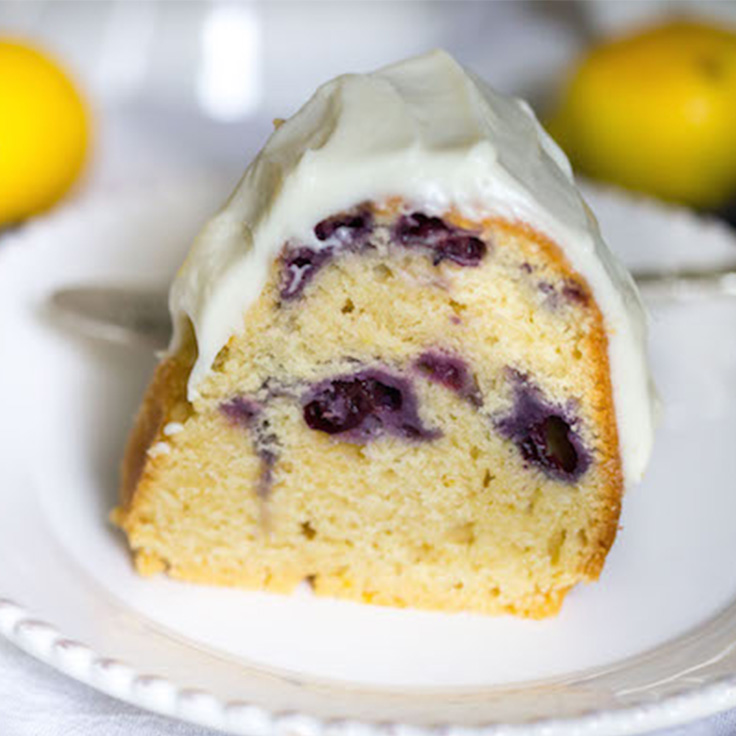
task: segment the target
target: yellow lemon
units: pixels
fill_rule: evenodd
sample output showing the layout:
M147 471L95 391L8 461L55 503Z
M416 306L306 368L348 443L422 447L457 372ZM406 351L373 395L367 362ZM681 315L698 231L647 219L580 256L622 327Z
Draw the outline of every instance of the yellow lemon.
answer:
M564 91L559 108L549 123L551 132L572 159L573 164L586 174L660 197L699 207L718 207L736 195L736 32L705 24L680 20L597 46L579 64Z
M0 39L0 226L19 221L52 205L68 190L82 169L88 145L89 127L87 112L79 94L66 74L45 55L22 43Z

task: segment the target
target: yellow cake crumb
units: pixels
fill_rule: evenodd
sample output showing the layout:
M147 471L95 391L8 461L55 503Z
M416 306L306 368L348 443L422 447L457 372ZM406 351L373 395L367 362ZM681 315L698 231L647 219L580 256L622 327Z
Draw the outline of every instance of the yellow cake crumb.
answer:
M492 249L477 268L464 268L448 261L437 264L420 251L348 253L325 264L295 303L279 302L280 260L274 262L266 288L244 317L243 330L221 350L194 403L187 401L186 382L197 353L193 337L158 367L132 434L124 464L121 505L113 518L127 534L141 573L167 572L172 578L287 593L306 579L316 593L380 605L540 617L556 614L571 587L598 577L618 527L622 479L603 318L584 280L573 271L557 246L526 226L497 219L474 223L447 212L446 219L480 234ZM407 378L416 393L419 421L433 432L430 439L410 442L387 433L363 444L311 429L303 417L304 392L319 382L355 371L357 366L378 366ZM499 429L499 418L511 411L514 399L510 370L529 377L551 404L574 407L580 439L590 456L589 468L572 483L541 473ZM461 395L416 371L416 357L430 349L460 356L469 367L480 399ZM237 398L262 408L266 428L253 431L247 403L238 409L248 421L234 421L222 407ZM388 227L407 204L397 201L373 207L376 222ZM554 301L550 295L563 286L572 290L573 297Z

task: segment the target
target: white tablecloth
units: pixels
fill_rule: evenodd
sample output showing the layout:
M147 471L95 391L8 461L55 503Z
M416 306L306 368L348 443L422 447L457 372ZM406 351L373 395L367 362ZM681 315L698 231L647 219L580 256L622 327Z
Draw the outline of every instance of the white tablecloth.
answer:
M215 736L215 732L152 714L108 697L59 673L22 652L0 638L0 735L5 736Z

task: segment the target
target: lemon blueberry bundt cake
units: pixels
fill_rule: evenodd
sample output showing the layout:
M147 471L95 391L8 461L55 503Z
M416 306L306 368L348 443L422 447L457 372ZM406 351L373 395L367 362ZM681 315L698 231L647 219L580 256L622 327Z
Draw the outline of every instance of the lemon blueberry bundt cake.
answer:
M127 533L139 571L201 582L287 592L306 579L317 593L381 604L541 617L555 613L572 585L597 578L616 533L624 484L641 477L651 447L652 419L641 306L631 280L609 253L574 185L568 163L523 103L492 91L444 52L435 52L365 75L345 75L321 87L303 108L274 132L223 209L204 228L173 284L170 301L176 333L145 397L124 461L122 499L114 518Z

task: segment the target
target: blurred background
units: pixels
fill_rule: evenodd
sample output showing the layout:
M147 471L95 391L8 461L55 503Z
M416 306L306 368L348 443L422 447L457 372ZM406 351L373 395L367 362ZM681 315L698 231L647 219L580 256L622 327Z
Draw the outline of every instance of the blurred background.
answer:
M11 226L71 195L97 188L214 170L233 183L270 132L273 118L290 116L320 83L341 72L368 70L441 45L500 90L528 98L583 174L734 219L736 181L736 2L627 0L467 2L463 1L265 0L258 2L219 0L0 0L0 225Z
M0 0L0 253L14 230L98 196L117 205L116 193L132 190L145 194L173 181L216 181L216 201L227 193L272 130L273 119L291 116L319 84L343 72L363 72L441 46L499 90L526 98L571 158L579 178L622 189L657 203L657 209L614 199L590 200L616 251L649 270L677 262L701 267L705 254L712 264L734 266L736 249L736 217L736 1L719 0L252 0ZM720 452L730 433L736 364L728 331L733 331L732 311L715 312L706 310L658 322L655 369L666 402L672 437L668 452L691 448L695 415L714 422L712 452ZM91 416L106 417L95 430L95 453L106 456L105 469L117 466L124 426L108 418L127 416L137 402L146 374L136 353L100 352L78 383L85 396L106 396ZM88 273L138 274L142 247L126 272L123 262L131 231L156 247L187 248L189 223L205 215L188 207L182 220L151 225L144 216L136 227L114 229L104 217L89 240L96 245L96 233L113 231L110 268L59 268L66 285L88 280ZM19 732L32 733L36 711L63 725L80 709L79 733L111 705L83 706L87 696L58 685L63 699L38 694L45 680L20 674L21 664L5 652L10 692L26 695ZM60 263L80 259L80 249L48 258L48 268L24 270L44 299ZM707 455L687 464L681 480L686 488L720 487L703 480L703 468L722 473ZM665 550L678 560L693 557L677 536ZM45 369L25 354L21 367L33 377ZM708 514L721 507L705 503L701 522L712 535ZM714 214L718 220L703 227L690 213ZM685 344L694 360L677 361L675 349ZM708 562L706 583L725 568ZM77 394L64 398L76 416ZM650 262L638 250L650 250Z

